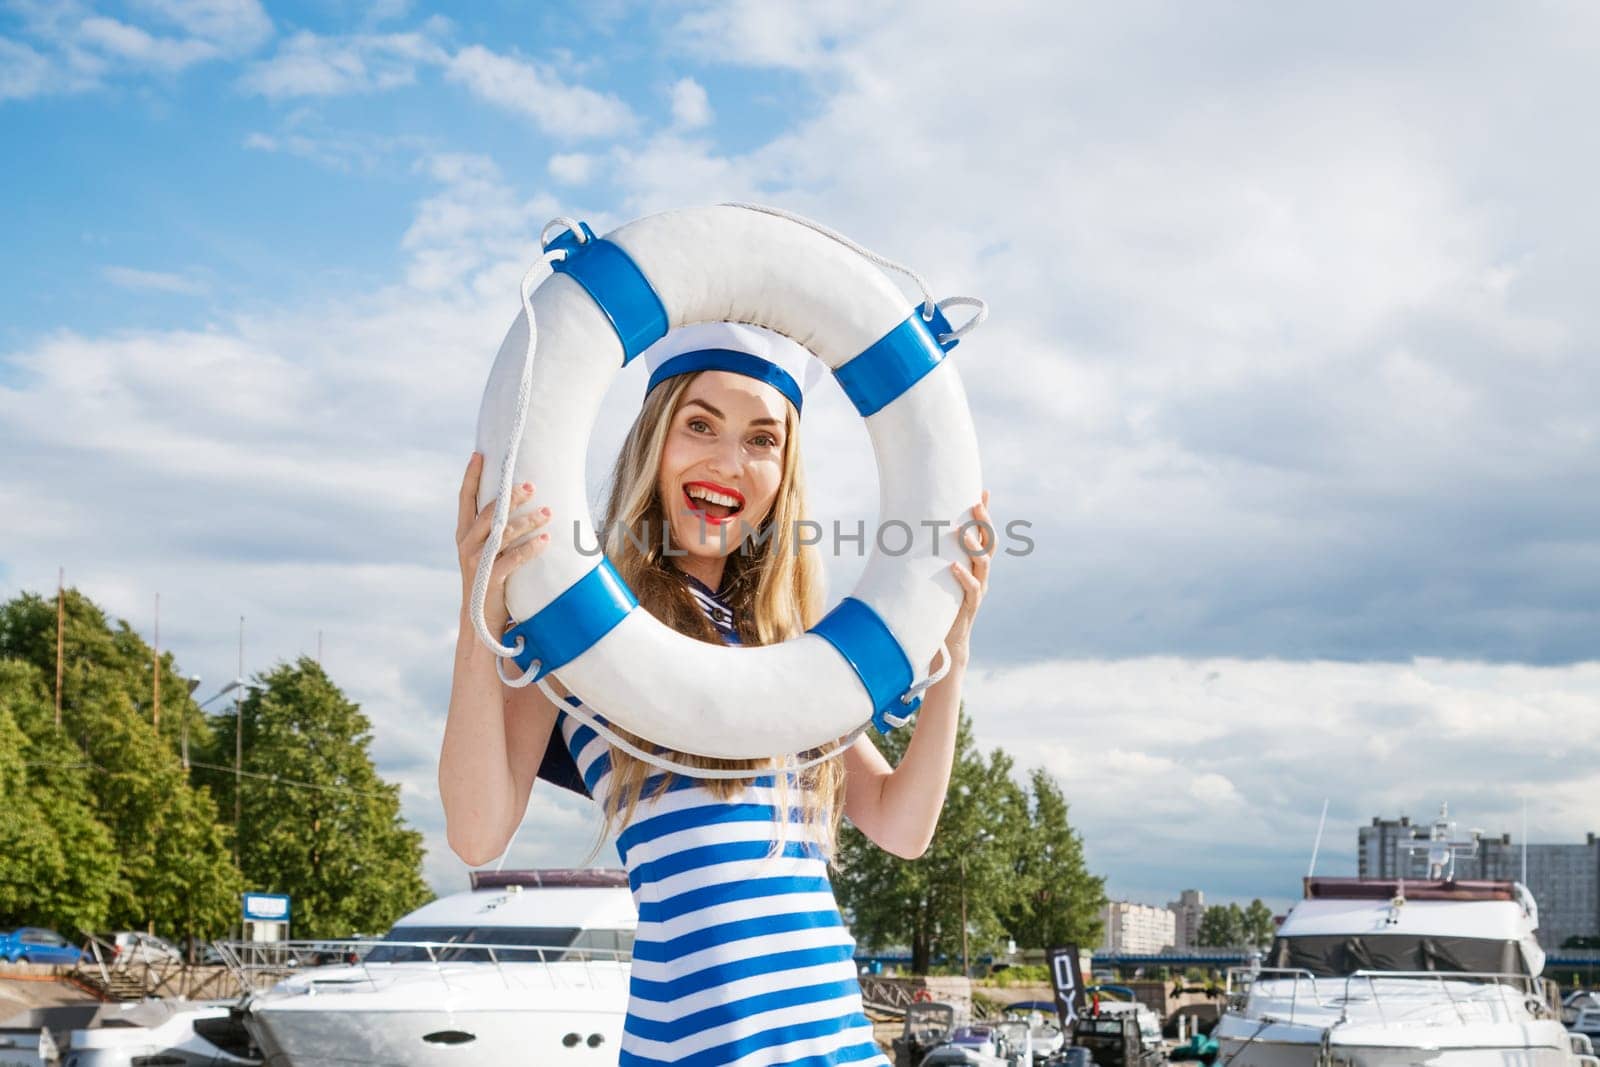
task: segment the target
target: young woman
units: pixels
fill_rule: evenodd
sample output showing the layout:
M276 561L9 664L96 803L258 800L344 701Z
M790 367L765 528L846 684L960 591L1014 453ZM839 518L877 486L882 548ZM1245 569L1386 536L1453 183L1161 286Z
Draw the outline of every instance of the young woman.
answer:
M946 641L951 669L926 695L903 759L892 769L865 735L839 757L797 773L770 761L728 761L674 754L679 762L750 771L748 779L706 780L665 773L612 748L589 728L564 715L534 687L505 688L466 616L472 585L494 508L474 509L483 457L473 455L462 483L457 537L464 601L439 778L451 847L468 863L480 865L501 854L522 818L538 775L585 790L600 803L629 876L640 914L621 1057L622 1064L884 1064L861 1008L852 953L826 874L841 814L881 847L907 859L922 855L931 840L947 788L972 625L987 586L990 554L987 496L973 508L967 560L950 567L965 596ZM614 468L605 526L607 554L646 610L681 632L712 642L767 644L801 634L823 614L817 558L793 536L806 511L798 434L805 349L778 335L746 325L708 324L675 331L645 355L655 373ZM493 633L507 626L503 580L548 547L549 508L531 508L537 488L524 482L514 493L512 518L495 564L485 611Z

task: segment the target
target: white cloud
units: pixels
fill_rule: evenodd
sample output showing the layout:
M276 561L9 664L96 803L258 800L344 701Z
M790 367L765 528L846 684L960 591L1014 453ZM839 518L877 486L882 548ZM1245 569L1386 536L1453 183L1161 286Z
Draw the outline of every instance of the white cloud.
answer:
M7 38L0 38L0 100L29 98L45 91L50 79L50 65L46 58L27 45Z
M299 116L290 116L279 133L252 131L240 142L244 147L256 151L282 153L309 160L330 170L345 173L373 173L382 170L403 170L410 167L418 153L431 150L425 138L406 135L397 136L374 134L358 130L331 131Z
M134 6L137 10L148 13L177 27L191 36L213 42L226 53L236 55L246 53L268 40L273 35L273 26L270 18L258 0L137 0Z
M139 21L119 19L96 13L76 0L52 4L24 3L15 7L28 43L0 41L0 97L83 91L99 87L118 75L179 72L200 63L244 56L272 37L272 23L257 0L143 0L131 6Z
M706 3L682 17L675 28L677 43L708 60L739 65L813 70L828 64L831 52L840 39L859 35L867 26L892 21L904 28L907 17L920 25L933 25L934 16L923 9L897 11L892 5L858 5L845 0L814 0L805 4L759 0L734 0L724 3Z
M595 172L596 162L593 156L583 153L567 153L550 156L547 166L548 172L553 179L563 184L573 185L585 184L591 180Z
M505 279L493 268L535 257L537 227L559 212L555 201L546 196L527 201L520 199L504 180L497 166L485 156L443 153L427 158L421 166L443 188L422 202L400 244L412 254L407 273L408 284L419 290L436 291L484 280L495 286ZM515 285L500 291L515 293Z
M375 24L381 22L395 20L404 17L410 13L411 5L410 0L376 0L367 10L366 17L368 21Z
M712 112L706 90L691 77L684 77L673 83L670 89L671 105L674 127L685 130L697 129L708 125L712 120Z
M105 54L141 67L160 70L177 71L201 61L214 58L220 54L216 45L209 41L196 38L177 39L156 37L137 27L108 18L97 17L83 20L79 27L79 41Z
M1037 523L1031 580L995 589L994 612L1010 620L1037 617L1065 598L1086 622L1065 625L1071 649L1118 655L1155 649L1381 657L1395 650L1551 659L1585 655L1580 635L1599 621L1600 585L1573 575L1571 556L1600 557L1600 506L1574 505L1566 487L1600 478L1591 394L1600 386L1600 366L1587 357L1600 323L1572 279L1593 270L1600 226L1556 206L1582 199L1572 177L1600 164L1575 106L1596 77L1559 43L1578 31L1564 13L1437 40L1420 67L1406 43L1436 32L1421 16L1395 24L1384 48L1319 14L1234 10L1197 36L1185 17L1138 7L1111 19L1084 9L1036 6L971 20L954 4L919 7L916 18L964 27L944 48L926 48L888 8L840 28L823 20L790 50L776 47L807 12L801 5L726 3L701 8L687 27L706 58L800 69L817 92L811 117L746 153L670 134L618 149L614 168L629 214L727 198L769 200L816 216L934 278L939 295L972 291L991 299L995 315L954 358L966 373L999 509ZM1539 119L1487 87L1484 70L1529 86ZM1549 162L1537 182L1505 165L1508 142ZM1015 655L1050 655L1060 643L1008 630L1004 643ZM1466 100L1478 119L1470 126L1451 121ZM1534 530L1561 529L1562 549Z
M283 42L274 55L253 65L240 80L241 89L273 99L340 95L387 90L415 83L419 67L445 63L446 52L426 35L417 33L367 34L333 38L302 30Z
M967 704L980 746L1003 746L1023 769L1042 765L1058 778L1072 804L1072 821L1085 835L1091 864L1111 873L1113 891L1161 902L1178 889L1174 871L1215 895L1292 899L1311 848L1323 798L1332 800L1321 870L1353 875L1355 828L1375 815L1424 814L1446 800L1465 822L1495 833L1515 829L1524 797L1531 802L1530 832L1536 840L1579 841L1592 826L1589 798L1600 785L1600 769L1569 754L1600 747L1600 724L1588 712L1600 699L1600 662L1548 668L1433 660L1398 663L1344 663L1155 657L1123 660L1054 660L978 671L969 677Z
M239 82L244 91L274 99L331 96L383 91L414 83L423 67L442 68L446 78L461 85L481 100L527 117L542 131L570 138L601 138L627 133L637 124L634 114L618 97L566 82L553 66L471 44L452 53L438 41L450 26L431 19L417 32L328 36L302 31L283 42L274 55L252 65Z
M477 44L460 49L447 65L447 76L465 87L477 97L505 109L529 117L542 131L571 138L604 138L626 133L637 124L632 111L616 96L565 83L549 66L498 53Z
M107 266L100 271L107 281L122 288L163 292L185 295L199 295L205 293L208 287L204 283L180 274L151 271L121 266Z

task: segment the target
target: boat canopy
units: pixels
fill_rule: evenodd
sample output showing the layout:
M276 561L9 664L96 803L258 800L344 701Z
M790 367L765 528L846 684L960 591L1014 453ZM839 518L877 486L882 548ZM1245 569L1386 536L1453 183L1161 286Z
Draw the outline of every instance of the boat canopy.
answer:
M1274 940L1263 967L1309 971L1315 977L1343 977L1359 971L1436 972L1491 974L1528 974L1527 966L1517 941L1442 935L1428 936L1400 933L1280 936Z
M1480 880L1415 880L1309 877L1304 880L1304 899L1389 900L1401 895L1409 900L1444 901L1519 901L1517 886L1513 882Z

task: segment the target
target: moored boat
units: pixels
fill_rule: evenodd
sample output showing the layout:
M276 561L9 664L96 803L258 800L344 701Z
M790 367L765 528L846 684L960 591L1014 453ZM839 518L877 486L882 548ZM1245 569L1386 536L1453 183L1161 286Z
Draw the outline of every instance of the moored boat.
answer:
M475 872L471 891L440 899L402 918L382 941L364 944L317 943L301 950L354 959L297 973L245 1002L245 1022L270 1062L305 1067L376 1063L418 1067L468 1063L615 1064L627 1007L628 978L636 913L624 873L617 871Z
M1526 888L1515 882L1454 880L1454 858L1474 843L1450 841L1450 824L1441 817L1428 841L1430 878L1374 880L1307 877L1303 900L1290 909L1261 967L1230 974L1229 1005L1213 1034L1220 1046L1220 1061L1235 1067L1399 1067L1421 1063L1433 1067L1573 1067L1592 1058L1580 1057L1566 1031L1550 985L1541 977L1545 956L1536 939L1538 908Z

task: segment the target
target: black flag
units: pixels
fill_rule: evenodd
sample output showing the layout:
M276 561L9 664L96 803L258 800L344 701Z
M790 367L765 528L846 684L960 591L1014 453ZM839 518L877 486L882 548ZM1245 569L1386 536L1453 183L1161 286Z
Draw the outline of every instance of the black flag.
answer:
M1070 1028L1076 1021L1085 1003L1085 994L1081 971L1079 950L1076 944L1047 949L1047 956L1058 1014L1063 1030Z

